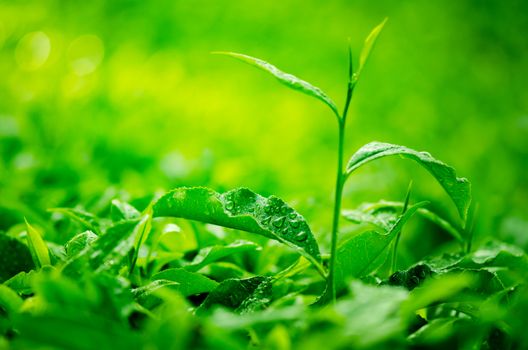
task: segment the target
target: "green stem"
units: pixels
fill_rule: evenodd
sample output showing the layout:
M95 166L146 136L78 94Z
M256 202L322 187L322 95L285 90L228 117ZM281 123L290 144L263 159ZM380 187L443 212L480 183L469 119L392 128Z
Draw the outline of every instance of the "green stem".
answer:
M403 227L397 234L394 243L392 253L392 257L390 273L391 274L395 272L397 260L397 251L399 243L400 238L403 230ZM406 212L408 208L411 192L413 181L411 180L408 187L405 200L402 209L400 216L401 215L403 216Z
M467 241L466 250L466 254L470 254L472 247L473 236L476 222L476 218L478 214L479 207L479 203L477 203L472 213L471 219L467 220L464 226L466 230ZM467 222L469 221L470 223L468 228Z
M345 175L343 169L344 138L345 134L346 119L351 100L355 82L351 79L348 84L347 96L342 116L339 120L338 127L339 127L338 144L338 159L335 192L335 196L331 237L331 247L329 273L327 283L327 290L328 290L334 304L336 300L335 270L336 268L336 257L340 212L341 210L342 194L345 181Z

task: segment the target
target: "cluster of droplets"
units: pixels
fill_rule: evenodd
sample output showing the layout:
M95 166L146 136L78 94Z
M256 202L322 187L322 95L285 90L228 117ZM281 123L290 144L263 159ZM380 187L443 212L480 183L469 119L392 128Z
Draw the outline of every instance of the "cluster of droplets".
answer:
M225 200L224 209L228 211L230 215L236 216L241 214L241 208L238 202L235 198L233 191L231 191L224 195Z
M271 197L266 201L267 203L263 206L261 214L259 218L262 225L270 228L271 231L276 232L280 232L281 236L287 240L301 243L307 240L308 236L307 228L305 224L303 226L303 220L293 209L289 207L276 197Z
M222 200L224 209L230 216L247 215L252 215L258 222L263 227L281 237L287 241L297 244L304 244L308 239L310 235L309 228L302 217L280 199L276 197L263 198L251 192L247 193L236 191L232 191L222 195ZM306 247L312 253L316 254L311 247Z

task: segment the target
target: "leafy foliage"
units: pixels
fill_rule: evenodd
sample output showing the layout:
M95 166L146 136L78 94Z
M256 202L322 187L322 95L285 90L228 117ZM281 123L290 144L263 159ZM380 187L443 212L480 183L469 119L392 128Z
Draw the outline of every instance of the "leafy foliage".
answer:
M344 112L340 115L335 104L320 89L259 59L240 54L224 53L251 64L275 76L281 83L321 100L331 108L339 119L338 166L331 237L311 229L304 216L276 196L262 196L244 187L220 193L206 187L178 187L164 194L135 198L110 189L83 202L53 209L46 217L19 204L5 225L8 232L0 232L0 348L27 349L187 349L246 349L250 348L313 349L458 348L513 349L526 347L525 333L527 300L528 257L522 248L495 240L472 245L472 232L467 220L471 197L469 180L457 177L454 169L427 153L388 143L372 142L360 148L343 169L344 134L347 114L355 84L384 25L384 20L367 38L359 58L359 67L354 75L350 56L350 73ZM391 154L413 159L433 175L453 201L462 219L462 226L449 222L423 202L412 204L409 190L404 203L385 201L361 204L358 209L341 211L341 200L346 178L362 165ZM407 269L397 271L387 270L388 255L395 253L405 225L415 215L433 223L463 245L463 251L450 247L450 241L429 255L407 263ZM359 225L347 232L339 226L341 216ZM419 230L420 240L433 239L431 230ZM36 226L21 220L26 214Z

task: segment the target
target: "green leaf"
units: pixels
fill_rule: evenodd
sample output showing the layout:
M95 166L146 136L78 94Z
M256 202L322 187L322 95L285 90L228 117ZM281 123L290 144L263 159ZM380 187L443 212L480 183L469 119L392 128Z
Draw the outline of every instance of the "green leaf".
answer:
M32 285L34 277L46 269L45 268L38 271L32 270L28 272L20 272L7 280L3 283L5 285L13 290L19 294L24 295L29 295L33 294L33 289ZM50 265L48 268L52 268Z
M350 221L357 223L368 223L379 227L385 229L391 225L396 220L398 215L403 207L403 202L382 201L384 200L374 203L365 203L361 205L356 209L352 210L343 210L343 217ZM461 230L450 223L435 213L426 208L419 208L416 214L436 224L460 242L464 241L460 232Z
M355 170L361 166L373 160L387 156L394 155L399 155L414 160L431 173L444 189L453 201L463 221L466 221L471 199L471 190L469 180L457 177L453 168L434 158L428 152L419 152L403 146L385 143L375 142L366 144L362 147L352 156L347 165L346 170L346 176L348 176Z
M256 303L258 298L261 302L264 298L264 303L268 303L271 296L271 277L256 276L251 278L239 280L235 279L228 279L219 284L207 297L197 310L197 314L202 314L213 307L220 306L244 312L250 307L249 304Z
M79 275L84 269L89 268L96 272L115 271L120 269L123 265L123 261L128 255L134 246L137 233L136 227L138 226L139 220L135 219L136 220L122 221L109 228L106 233L99 237L93 244L88 246L71 260L64 265L63 272L69 275Z
M8 315L12 314L16 312L21 308L23 301L21 297L14 291L10 288L4 285L0 285L0 310L5 310Z
M440 318L434 319L409 336L409 341L413 344L426 344L424 345L439 343L450 337L455 331L456 327L456 323L462 321L458 318L452 317L445 318Z
M187 296L210 292L218 286L218 283L201 274L189 271L182 268L175 268L162 271L156 274L152 278L152 280L167 280L178 284L173 288L180 292L183 296Z
M113 221L116 222L123 220L127 220L134 219L138 218L141 214L137 209L128 203L121 201L117 199L113 199L111 203L110 211L110 215Z
M48 249L39 232L26 221L28 247L36 267L39 268L46 265L51 265L51 263Z
M130 264L130 272L133 271L139 256L139 251L141 247L144 243L148 237L151 231L152 227L152 211L150 208L145 215L144 214L140 221L134 230L133 236L136 238L133 245L134 249Z
M205 266L209 264L231 255L248 251L254 251L260 248L256 243L240 240L230 244L226 246L217 246L202 248L190 264L185 266L185 269L192 271L198 271Z
M13 342L13 349L56 349L89 350L95 347L103 350L118 349L137 349L142 340L139 334L131 330L130 326L109 320L103 315L93 313L86 315L86 310L75 311L69 310L44 314L20 313L15 320L15 326L18 332Z
M34 268L34 265L31 254L27 246L15 238L0 233L0 284L23 271L27 272Z
M303 217L279 198L272 196L267 198L259 195L246 188L240 188L221 194L206 188L195 187L197 188L178 188L161 197L153 206L154 217L164 217L169 216L183 218L240 230L258 234L282 242L295 249L309 260L321 271L319 247L308 225Z
M101 226L100 221L96 216L88 212L79 209L71 208L53 208L48 211L56 212L60 213L68 217L79 224L86 229L94 232L100 234L102 230Z
M386 17L383 21L372 30L365 40L362 50L360 54L359 63L358 69L355 74L355 80L357 81L363 69L365 64L368 59L373 48L376 42L378 37L382 30L388 19Z
M283 84L294 90L296 90L308 95L316 98L324 103L331 108L335 114L339 119L339 112L335 104L320 88L316 87L311 84L288 73L283 72L273 65L263 60L239 53L227 52L215 52L213 53L230 56L256 67L269 73L279 80Z
M475 284L476 280L476 276L468 273L447 273L435 278L427 279L420 288L415 288L411 293L402 310L404 314L410 316L417 310L424 308L433 303L441 301L451 297Z
M97 241L98 237L95 233L89 230L76 235L72 238L66 243L65 248L66 253L69 258L71 258L75 256L92 244L96 239Z
M131 290L133 296L136 301L145 307L150 308L159 304L159 299L154 295L161 289L167 287L176 287L180 284L173 281L162 279L158 279L153 281L148 284Z
M358 281L351 282L352 298L344 298L338 301L335 307L336 313L344 319L342 325L343 331L347 336L347 345L339 348L362 349L382 349L393 348L390 346L379 346L389 339L396 339L402 336L406 330L407 326L406 320L400 312L401 307L406 301L408 297L408 292L402 288L386 286L375 286L364 284ZM334 314L329 316L335 319Z
M336 259L336 288L338 291L345 286L346 280L355 277L357 278L365 276L377 269L383 262L379 258L406 223L419 208L427 204L427 202L421 202L412 206L401 216L397 220L386 234L381 234L375 231L369 231L361 233L344 242L338 247Z

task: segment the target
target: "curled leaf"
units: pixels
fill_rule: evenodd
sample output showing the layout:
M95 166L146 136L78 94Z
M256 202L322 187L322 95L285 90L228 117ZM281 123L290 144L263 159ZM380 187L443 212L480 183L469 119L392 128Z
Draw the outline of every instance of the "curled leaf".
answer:
M462 220L466 221L471 199L471 189L470 182L465 178L458 178L453 168L434 158L428 152L419 152L404 146L378 142L372 142L363 146L352 156L347 165L345 174L348 176L359 167L373 160L387 156L393 155L397 155L414 160L432 174L450 197L455 205Z

